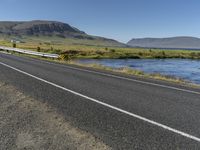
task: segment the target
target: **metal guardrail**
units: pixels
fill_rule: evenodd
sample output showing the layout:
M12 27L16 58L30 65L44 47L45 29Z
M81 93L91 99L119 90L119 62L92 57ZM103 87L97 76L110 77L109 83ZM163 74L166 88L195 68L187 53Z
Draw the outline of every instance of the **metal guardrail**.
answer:
M0 50L10 51L15 52L26 54L28 54L32 55L45 57L52 58L57 58L60 56L57 54L52 54L39 52L28 50L21 49L17 48L6 47L4 46L0 46Z

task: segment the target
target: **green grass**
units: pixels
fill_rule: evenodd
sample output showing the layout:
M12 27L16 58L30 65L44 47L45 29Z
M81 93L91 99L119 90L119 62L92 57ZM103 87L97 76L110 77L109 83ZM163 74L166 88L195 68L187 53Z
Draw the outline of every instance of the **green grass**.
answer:
M107 48L103 47L101 48L91 47L94 49L89 48L85 48L85 50L82 46L83 49L79 48L81 49L76 50L72 48L71 47L72 52L71 54L69 49L63 52L64 55L70 55L72 59L73 58L77 58L90 59L90 58L97 59L109 58L110 59L125 59L129 58L136 59L161 59L172 58L191 59L200 59L200 51L182 50L164 50L152 49L132 48L117 48L115 47L111 48Z
M23 36L25 37L20 37L23 42L25 43L21 43L17 44L17 48L27 49L44 52L52 53L56 53L61 55L65 58L69 59L69 58L73 59L74 58L81 58L85 59L89 58L100 59L104 58L117 59L124 59L128 58L139 59L145 58L143 59L155 59L153 58L160 59L170 58L193 59L200 59L200 51L184 50L171 50L153 49L137 48L121 47L113 46L113 42L105 44L105 41L97 40L71 39L73 38L61 38L53 36L54 37L40 36L33 36L29 37ZM1 37L0 35L0 45L12 47L12 43L10 41L10 36L5 37L7 36ZM102 46L102 45L106 45L106 46ZM39 46L39 51L38 49Z

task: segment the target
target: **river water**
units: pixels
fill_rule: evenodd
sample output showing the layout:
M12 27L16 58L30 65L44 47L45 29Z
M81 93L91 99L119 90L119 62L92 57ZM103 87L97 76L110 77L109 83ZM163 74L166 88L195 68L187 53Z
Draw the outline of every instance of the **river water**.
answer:
M83 59L79 60L76 60L80 63L85 64L99 64L110 67L116 68L127 67L143 71L147 73L157 73L165 75L175 76L192 82L195 83L200 84L200 60L182 59Z

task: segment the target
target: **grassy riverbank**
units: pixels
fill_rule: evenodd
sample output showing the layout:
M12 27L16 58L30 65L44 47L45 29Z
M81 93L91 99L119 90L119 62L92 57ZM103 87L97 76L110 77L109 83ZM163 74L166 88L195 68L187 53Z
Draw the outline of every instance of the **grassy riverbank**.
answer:
M70 61L69 64L71 64L84 67L93 68L103 70L114 72L120 73L124 74L137 76L145 78L150 78L160 80L166 81L173 82L181 84L185 84L192 85L190 82L174 76L162 75L158 73L151 73L153 74L146 73L142 71L126 67L118 68L114 68L101 65L97 64L82 64L72 61Z
M171 58L192 59L200 59L200 51L188 50L175 50L155 49L141 48L119 47L109 47L94 45L90 45L86 43L82 44L78 43L73 43L73 41L68 41L68 40L61 42L57 41L52 41L44 40L44 42L32 40L34 41L30 41L23 43L18 43L17 48L28 49L41 52L54 53L58 54L62 56L61 58L65 59L65 60L77 58L86 58L101 59L105 58L114 59L124 59L128 58L139 59L154 59L154 58L158 59ZM12 43L8 41L0 40L0 45L12 47Z
M171 50L153 49L134 48L107 48L103 49L94 51L83 51L71 50L63 52L62 55L67 56L68 56L71 58L84 58L89 59L87 58L100 59L106 58L113 59L156 59L175 58L188 59L200 59L200 51L182 50Z

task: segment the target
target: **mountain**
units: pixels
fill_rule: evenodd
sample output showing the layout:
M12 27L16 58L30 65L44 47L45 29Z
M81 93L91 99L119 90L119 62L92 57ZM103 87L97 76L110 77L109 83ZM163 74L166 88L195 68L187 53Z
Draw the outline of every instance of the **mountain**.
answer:
M155 48L169 48L182 49L180 48L187 49L200 49L200 40L199 38L191 37L187 37L181 36L183 37L179 37L161 38L146 38L134 39L130 40L127 44L130 46L135 47Z
M0 21L0 35L1 39L6 37L8 39L22 39L25 41L30 38L33 37L42 37L49 38L49 40L57 40L67 39L72 41L78 44L99 45L104 46L125 46L125 44L123 44L115 40L96 36L89 35L82 31L76 28L69 25L70 24L54 21L53 21L33 20L35 21Z
M0 22L0 32L4 34L8 34L23 35L37 35L44 34L42 35L49 34L60 34L67 35L71 33L81 34L85 34L85 33L75 28L70 26L70 25L64 23L52 21L31 21L29 22Z

